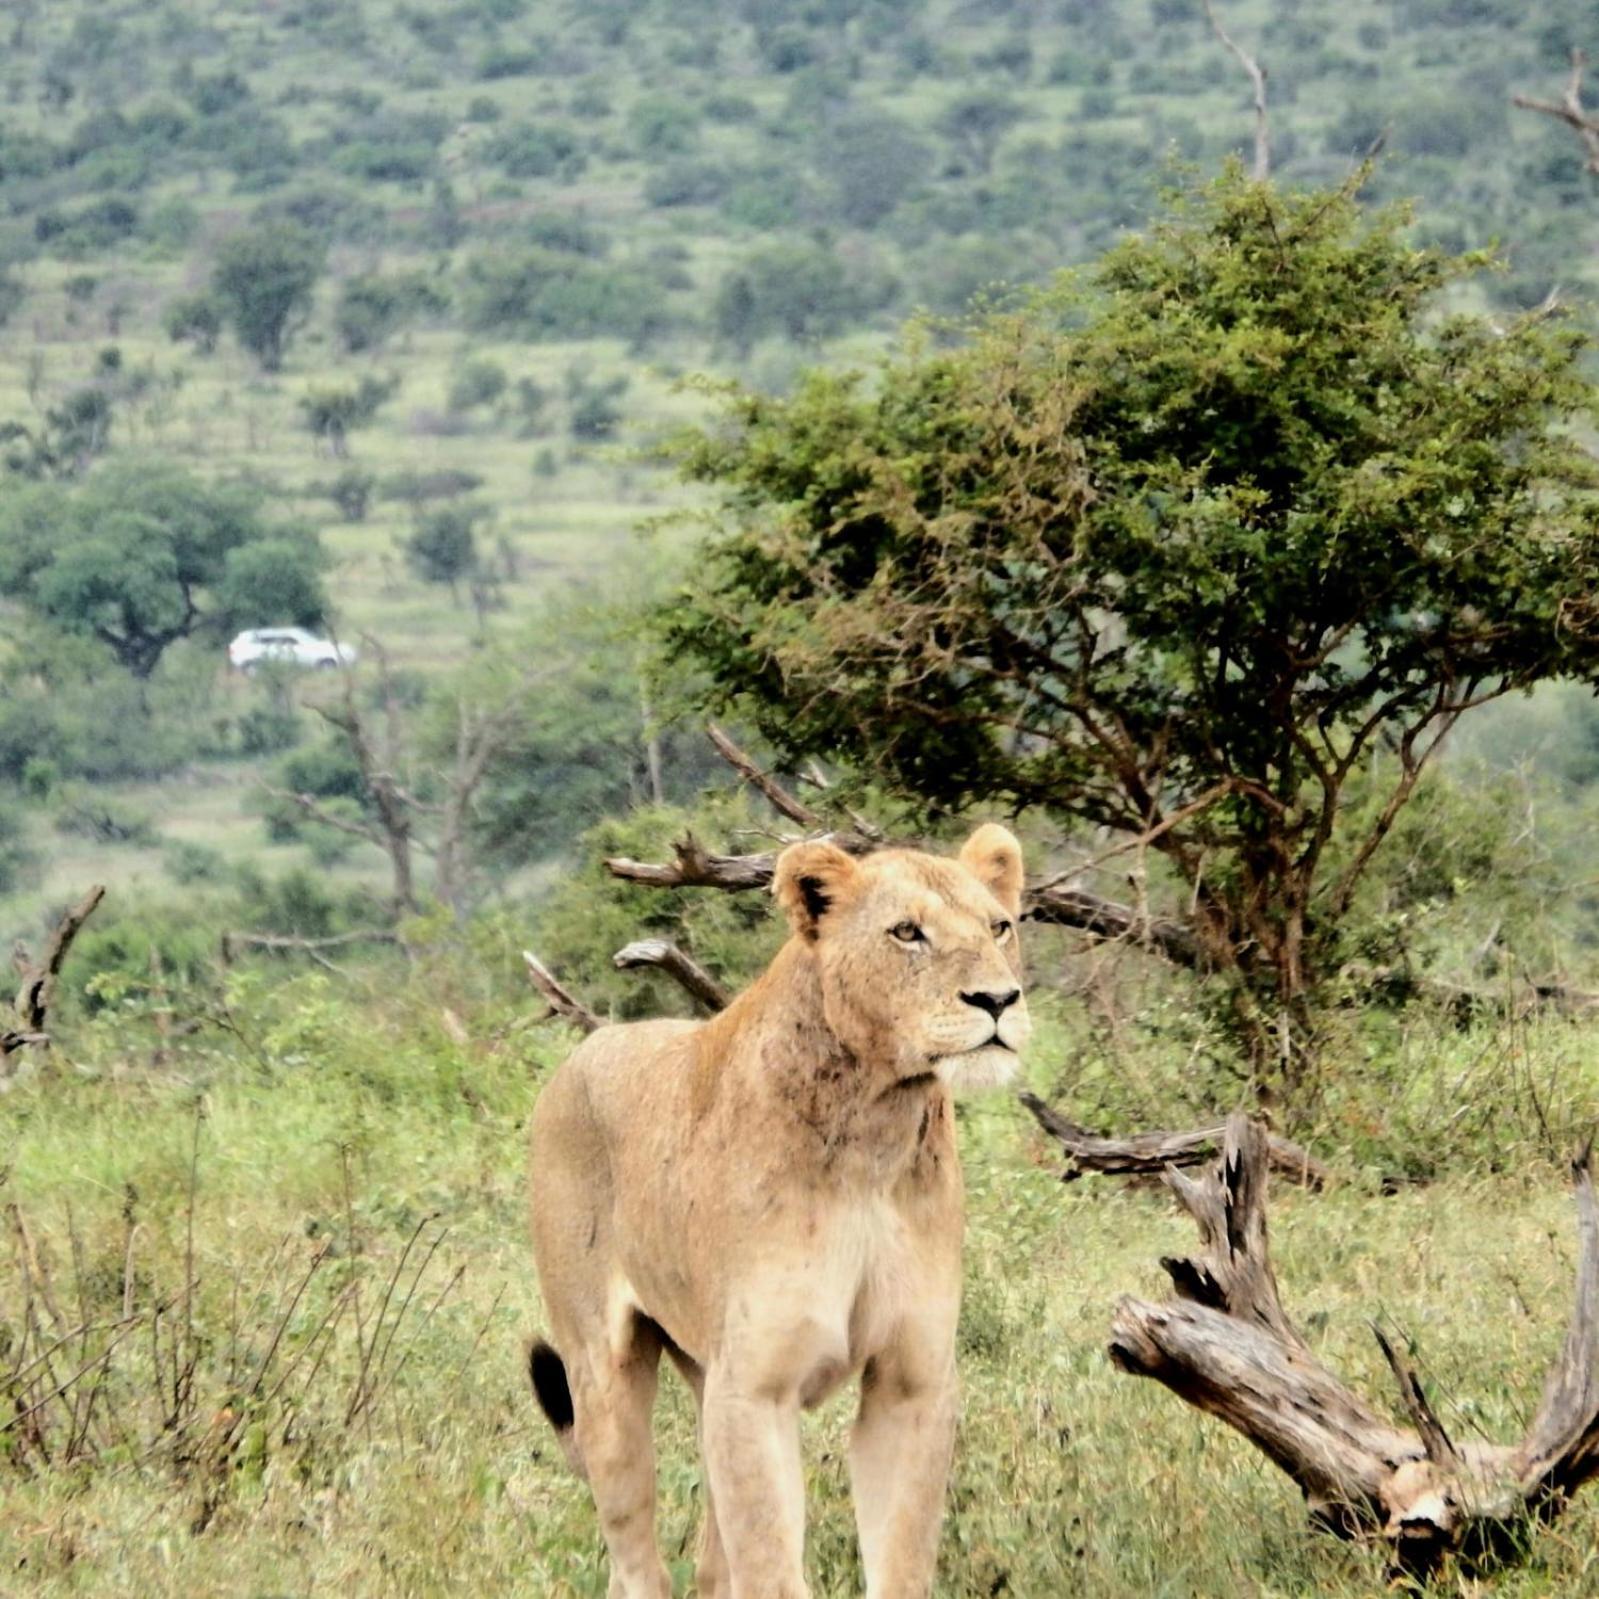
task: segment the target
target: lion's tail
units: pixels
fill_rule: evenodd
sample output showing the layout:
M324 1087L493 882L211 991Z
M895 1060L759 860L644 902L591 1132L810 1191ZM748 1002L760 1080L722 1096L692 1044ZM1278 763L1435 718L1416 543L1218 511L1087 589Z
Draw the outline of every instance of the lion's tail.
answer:
M565 1366L560 1354L545 1340L534 1340L529 1351L529 1373L536 1400L553 1427L568 1462L580 1477L587 1477L575 1433L575 1411Z

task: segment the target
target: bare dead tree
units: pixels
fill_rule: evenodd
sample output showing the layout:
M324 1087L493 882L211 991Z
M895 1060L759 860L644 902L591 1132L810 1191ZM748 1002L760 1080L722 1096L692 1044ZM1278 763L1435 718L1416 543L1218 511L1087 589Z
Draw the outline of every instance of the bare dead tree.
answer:
M13 951L13 965L21 981L13 1001L14 1025L0 1030L0 1060L29 1045L41 1045L50 1042L46 1026L59 975L75 938L104 897L104 885L95 885L59 918L37 960L19 943Z
M418 852L434 859L434 894L459 917L466 912L471 873L470 823L474 804L490 765L522 717L521 691L532 687L546 671L525 673L497 705L483 705L459 693L454 709L455 734L450 762L429 774L431 788L442 797L426 799L415 776L397 687L389 658L379 642L369 637L362 640L378 667L379 709L375 717L356 701L356 673L346 669L338 702L311 707L343 738L357 765L371 814L353 818L333 810L318 796L266 786L268 794L292 804L315 823L374 844L388 856L391 870L391 897L396 917L418 910L414 857Z
M1573 1164L1580 1246L1575 1305L1561 1355L1548 1375L1541 1403L1523 1439L1514 1445L1451 1441L1400 1349L1382 1335L1378 1341L1395 1375L1411 1427L1398 1427L1321 1365L1282 1307L1267 1245L1266 1202L1270 1144L1262 1126L1239 1115L1228 1120L1221 1159L1198 1180L1171 1168L1164 1179L1198 1226L1202 1251L1194 1257L1162 1260L1178 1298L1162 1305L1126 1297L1116 1310L1109 1353L1121 1370L1158 1380L1184 1400L1238 1430L1300 1486L1315 1524L1337 1536L1385 1543L1395 1575L1427 1577L1451 1554L1476 1567L1513 1555L1526 1524L1552 1521L1599 1466L1599 1211L1591 1180L1591 1146Z
M1586 154L1586 169L1599 176L1599 119L1586 110L1581 99L1582 81L1586 64L1586 52L1574 46L1571 51L1571 69L1563 99L1557 103L1520 95L1512 96L1515 107L1535 112L1565 123L1577 133Z
M1205 13L1217 38L1239 61L1251 81L1254 95L1255 123L1252 175L1257 182L1269 178L1271 164L1267 98L1267 74L1256 58L1243 49L1224 29L1214 10L1211 0L1202 0Z

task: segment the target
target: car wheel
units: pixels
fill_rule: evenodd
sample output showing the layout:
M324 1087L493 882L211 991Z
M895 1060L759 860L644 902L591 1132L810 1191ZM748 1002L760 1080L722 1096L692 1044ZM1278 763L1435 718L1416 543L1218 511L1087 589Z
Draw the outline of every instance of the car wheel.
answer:
M259 668L259 664L254 661L250 661L243 664L240 669L243 675L248 678L252 678L257 675Z
M331 658L324 657L315 662L317 670L322 671L335 670L339 664Z

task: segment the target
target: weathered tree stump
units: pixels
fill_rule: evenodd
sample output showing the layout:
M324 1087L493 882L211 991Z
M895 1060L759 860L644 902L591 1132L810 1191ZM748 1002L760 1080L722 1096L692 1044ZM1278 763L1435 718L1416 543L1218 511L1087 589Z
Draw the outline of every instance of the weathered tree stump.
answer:
M1198 1180L1172 1168L1164 1178L1200 1228L1201 1254L1162 1261L1179 1298L1159 1306L1128 1297L1118 1306L1108 1353L1120 1369L1160 1381L1183 1399L1241 1432L1300 1486L1316 1524L1340 1536L1385 1541L1395 1574L1424 1579L1451 1553L1476 1567L1514 1556L1528 1523L1552 1521L1599 1466L1599 1216L1591 1176L1591 1144L1573 1164L1580 1250L1575 1307L1561 1355L1547 1379L1540 1405L1525 1438L1512 1445L1451 1442L1402 1355L1378 1333L1378 1340L1397 1378L1412 1428L1395 1426L1320 1364L1284 1313L1270 1261L1266 1226L1267 1134L1241 1114L1228 1120L1220 1162Z

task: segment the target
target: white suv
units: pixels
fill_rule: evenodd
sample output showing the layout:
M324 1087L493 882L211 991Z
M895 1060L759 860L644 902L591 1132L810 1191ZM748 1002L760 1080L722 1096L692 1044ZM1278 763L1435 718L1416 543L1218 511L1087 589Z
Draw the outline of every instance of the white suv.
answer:
M247 629L237 635L228 646L229 665L247 674L252 674L262 665L278 664L319 669L332 669L353 664L358 654L352 647L318 637L305 629L297 627Z

